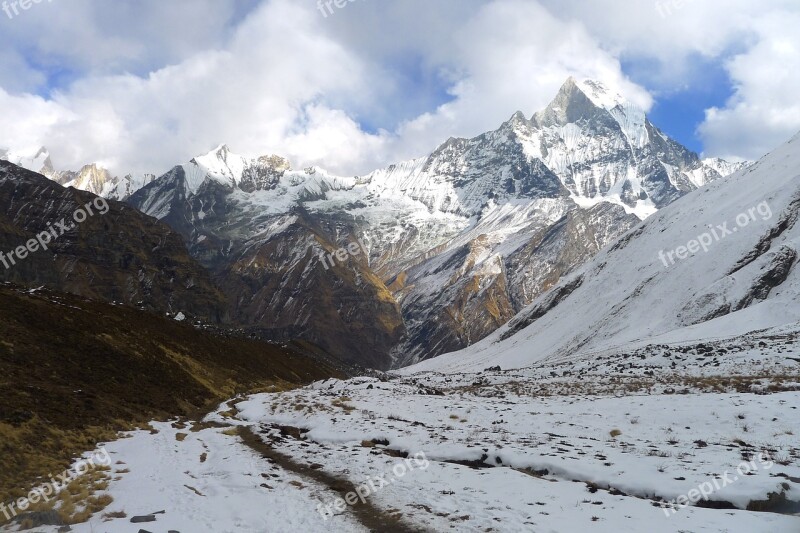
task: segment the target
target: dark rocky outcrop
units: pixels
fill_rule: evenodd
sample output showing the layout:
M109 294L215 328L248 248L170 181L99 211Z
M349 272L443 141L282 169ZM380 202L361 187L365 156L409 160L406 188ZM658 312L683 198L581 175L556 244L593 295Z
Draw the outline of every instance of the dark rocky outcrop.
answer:
M0 160L0 251L7 254L21 246L52 226L58 234L57 223L63 220L72 228L47 244L47 250L40 249L6 268L0 264L0 280L32 287L42 286L108 302L120 302L160 312L182 313L219 321L224 311L222 294L215 288L208 273L189 254L180 235L168 226L122 203L102 200L90 193L65 188L42 176ZM88 203L95 214L79 224L74 224L73 217L77 210L85 208Z

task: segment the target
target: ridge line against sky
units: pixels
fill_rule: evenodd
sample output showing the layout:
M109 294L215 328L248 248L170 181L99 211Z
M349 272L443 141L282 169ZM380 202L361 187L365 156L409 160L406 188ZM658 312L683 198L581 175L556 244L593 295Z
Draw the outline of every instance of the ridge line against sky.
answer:
M38 4L10 20L0 16L0 147L30 152L47 145L58 168L75 168L94 161L116 173L161 172L225 142L245 154L278 153L299 166L317 164L339 173L360 173L427 153L451 136L470 137L494 129L519 109L528 117L546 106L568 76L598 79L648 110L652 122L680 142L706 156L756 159L800 130L800 106L794 92L800 81L800 3L794 1L694 0L676 8L671 1L555 0L393 0L354 2L324 18L314 0L178 0L172 2L73 0Z

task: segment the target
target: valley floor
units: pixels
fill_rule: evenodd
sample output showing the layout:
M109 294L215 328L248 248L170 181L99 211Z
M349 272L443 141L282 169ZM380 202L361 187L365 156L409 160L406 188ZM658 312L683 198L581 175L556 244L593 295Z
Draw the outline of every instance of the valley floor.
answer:
M122 533L144 531L206 532L369 531L377 523L389 524L382 531L613 532L800 532L800 359L796 334L742 339L712 346L647 346L624 353L596 354L568 362L543 363L530 369L449 375L431 373L321 382L287 393L258 395L231 400L203 422L153 423L153 431L138 431L106 446L115 462L107 492L115 499L103 513L125 513L124 519L97 516L72 531ZM663 504L702 489L717 508ZM333 505L348 491L359 491L367 504ZM152 524L131 524L129 518L163 510Z

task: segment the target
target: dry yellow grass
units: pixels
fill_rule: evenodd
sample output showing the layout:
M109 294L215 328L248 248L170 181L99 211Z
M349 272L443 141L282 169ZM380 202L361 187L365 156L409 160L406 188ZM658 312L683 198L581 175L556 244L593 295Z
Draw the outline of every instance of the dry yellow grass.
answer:
M28 512L39 512L52 511L56 512L64 523L72 525L85 522L108 507L114 501L111 496L102 492L108 489L110 468L106 466L97 466L68 483L58 494L48 502L41 501L29 507ZM35 526L29 519L23 518L20 523L22 529L28 529Z
M356 407L345 402L353 401L348 397L342 397L332 400L331 404L336 407L343 409L346 413L350 413L356 409Z
M116 511L118 512L107 513L103 513L102 517L104 521L108 521L116 519L122 519L127 518L127 514L123 511Z

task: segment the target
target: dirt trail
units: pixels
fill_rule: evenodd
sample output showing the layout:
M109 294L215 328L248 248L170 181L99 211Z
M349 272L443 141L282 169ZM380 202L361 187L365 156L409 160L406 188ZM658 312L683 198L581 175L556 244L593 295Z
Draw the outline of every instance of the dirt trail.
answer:
M238 430L243 443L265 458L272 460L280 467L295 474L322 484L338 494L343 498L349 492L354 492L356 488L351 482L299 463L288 456L276 450L257 435L251 427L239 426ZM380 509L369 502L363 503L359 501L354 505L347 508L361 524L371 531L385 533L426 533L432 531L407 524L403 520Z

